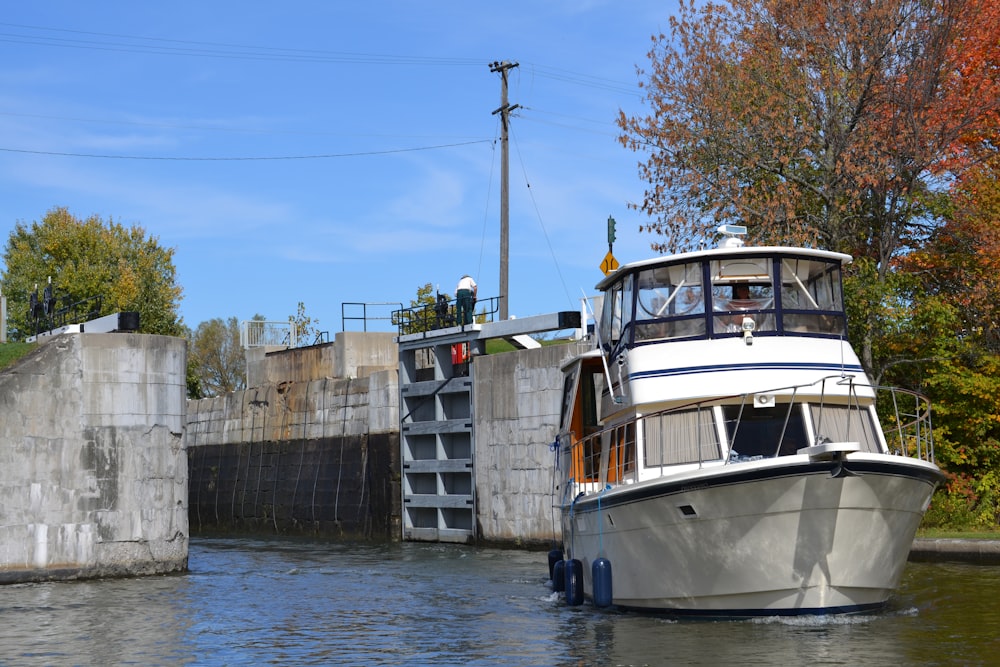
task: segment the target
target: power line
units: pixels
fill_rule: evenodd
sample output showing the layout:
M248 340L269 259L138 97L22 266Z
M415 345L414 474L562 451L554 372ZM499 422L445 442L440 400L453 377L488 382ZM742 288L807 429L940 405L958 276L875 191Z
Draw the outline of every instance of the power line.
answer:
M368 64L380 65L421 65L480 66L484 63L481 59L375 54L345 52L194 41L57 28L0 22L0 26L28 30L96 37L102 40L52 36L41 34L0 33L0 41L41 46L151 54L300 62ZM107 41L102 38L110 38L118 41Z
M520 163L528 194L547 244L552 257L552 261L563 287L568 303L573 304L572 298L571 298L556 255L554 250L532 190L518 143L515 136L514 141Z
M394 139L467 138L436 135L370 133L353 133L307 130L266 129L250 127L236 127L230 126L147 122L66 116L9 112L0 112L0 116L6 117L27 118L110 125L117 125L152 128L250 134L270 135L352 137Z
M21 30L36 31L43 34L0 33L0 42L41 46L157 55L296 62L384 65L457 66L481 66L484 60L477 58L441 57L347 52L197 41L79 30L0 22L0 26ZM531 75L579 86L642 97L634 84L529 62ZM46 35L46 31L58 35L79 35L81 38ZM96 40L85 37L101 38Z
M528 66L533 75L540 77L573 84L581 86L642 97L642 94L635 83L628 83L562 69L529 63Z
M492 140L483 139L456 143L429 146L369 151L308 155L280 156L209 157L159 156L137 156L77 153L18 149L0 147L0 151L14 153L50 156L101 159L132 160L163 161L202 161L206 162L304 160L356 157L423 151L457 147L482 143L492 143Z

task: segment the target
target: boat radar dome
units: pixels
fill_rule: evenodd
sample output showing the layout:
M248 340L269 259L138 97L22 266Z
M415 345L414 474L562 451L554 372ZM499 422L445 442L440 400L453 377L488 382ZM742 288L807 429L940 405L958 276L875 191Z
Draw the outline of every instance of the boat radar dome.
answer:
M746 226L723 224L716 231L724 236L723 240L720 242L719 247L724 248L736 248L744 246L744 242L742 237L746 235L747 230Z

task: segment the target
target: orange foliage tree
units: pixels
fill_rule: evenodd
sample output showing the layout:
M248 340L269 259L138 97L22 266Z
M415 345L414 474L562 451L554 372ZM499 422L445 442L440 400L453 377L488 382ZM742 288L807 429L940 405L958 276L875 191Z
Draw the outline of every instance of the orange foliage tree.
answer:
M676 251L707 244L720 221L747 223L752 241L803 244L851 253L857 259L845 281L851 338L872 378L925 390L934 401L939 460L954 474L948 498L976 511L976 524L994 525L1000 512L1000 193L1000 2L993 0L732 0L726 4L683 1L666 34L653 36L649 67L638 71L649 113L630 117L619 113L620 143L644 156L638 170L648 185L642 200L632 205L649 217L642 230L655 234L654 251Z
M931 228L921 196L940 187L941 170L966 165L972 144L962 138L981 135L1000 107L996 78L975 67L996 50L997 22L995 0L826 0L806 4L792 0L733 0L729 5L682 3L667 35L654 36L650 71L638 70L651 113L645 116L618 115L623 146L649 155L638 167L649 186L638 208L652 219L643 229L663 237L652 246L662 252L703 244L719 220L746 222L754 240L800 242L872 257L882 278L894 257L920 241Z

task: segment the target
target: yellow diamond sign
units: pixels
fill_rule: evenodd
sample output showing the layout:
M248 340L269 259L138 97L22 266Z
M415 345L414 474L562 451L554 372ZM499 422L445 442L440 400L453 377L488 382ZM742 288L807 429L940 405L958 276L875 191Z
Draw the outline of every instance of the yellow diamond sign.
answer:
M600 267L605 276L614 271L619 267L619 263L610 251L609 251L603 260Z

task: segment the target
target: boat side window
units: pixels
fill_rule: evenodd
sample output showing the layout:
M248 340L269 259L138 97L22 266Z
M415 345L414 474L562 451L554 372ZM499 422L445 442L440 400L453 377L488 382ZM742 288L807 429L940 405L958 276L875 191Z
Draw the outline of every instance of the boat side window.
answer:
M781 264L781 304L783 312L783 329L789 333L806 333L832 335L846 335L846 325L842 294L841 267L839 262L814 258L784 258Z
M621 341L628 338L628 331L632 324L633 294L633 274L625 276L606 291L603 308L601 326L601 341L607 352L612 352Z
M630 423L614 428L611 434L606 480L609 483L619 483L632 475L635 471L636 457L635 444L635 422Z
M637 342L644 341L705 335L704 296L702 272L700 263L653 267L637 273L636 290L635 337Z
M740 257L710 261L710 268L713 311L713 333L718 334L740 334L747 320L751 321L754 333L776 331L774 292L770 257Z
M634 275L630 274L625 277L622 282L622 301L620 323L619 340L623 339L627 342L630 342L630 337L629 330L633 325L634 289Z
M826 404L822 406L813 404L810 409L813 426L817 442L859 442L862 451L880 453L880 448L876 426L870 410L866 407Z
M620 339L623 327L623 282L617 282L606 291L603 306L600 328L601 343L609 353Z
M722 457L712 409L706 407L697 409L677 411L657 414L643 418L644 452L643 462L645 467L649 467L717 460Z
M801 405L778 404L772 407L758 408L751 405L735 405L723 405L723 411L727 436L730 442L730 450L729 461L734 462L745 461L796 454L798 449L809 446Z

